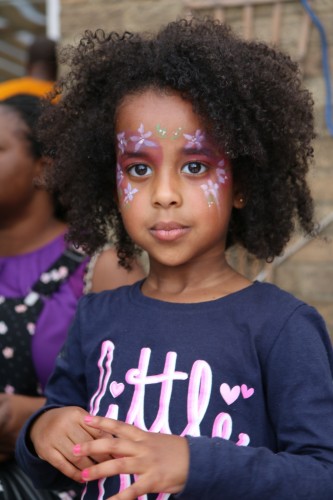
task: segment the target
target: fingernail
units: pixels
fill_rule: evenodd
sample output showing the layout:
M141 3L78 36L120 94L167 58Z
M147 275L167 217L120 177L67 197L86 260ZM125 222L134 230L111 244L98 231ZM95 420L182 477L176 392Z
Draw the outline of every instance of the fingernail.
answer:
M84 469L81 474L83 480L86 480L84 481L88 480L89 475L89 471L88 469Z
M86 415L84 418L84 422L89 423L91 423L93 419L94 418L90 415Z
M73 454L76 455L80 455L81 451L81 447L80 444L78 444L74 446L73 449Z

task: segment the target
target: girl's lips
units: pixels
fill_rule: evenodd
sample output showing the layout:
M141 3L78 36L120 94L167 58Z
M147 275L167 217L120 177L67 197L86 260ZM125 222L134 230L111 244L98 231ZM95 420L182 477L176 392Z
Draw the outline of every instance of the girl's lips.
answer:
M151 234L157 239L163 241L174 241L180 238L184 235L189 232L189 227L177 223L171 222L169 223L159 223L153 226L150 230Z

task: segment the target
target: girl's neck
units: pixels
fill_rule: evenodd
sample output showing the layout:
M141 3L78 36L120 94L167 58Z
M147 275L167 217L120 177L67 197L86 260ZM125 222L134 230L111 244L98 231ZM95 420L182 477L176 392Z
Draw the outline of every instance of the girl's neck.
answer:
M217 299L238 291L249 286L251 282L231 268L224 258L220 261L205 263L199 262L184 266L172 268L164 268L153 262L151 262L150 270L149 274L142 287L142 293L149 297L169 302L186 303L204 302Z
M34 202L28 207L26 207L20 212L11 211L11 216L2 216L0 226L0 256L4 257L18 255L28 253L38 249L52 241L55 238L66 231L66 225L55 217L53 213L53 205L47 194L43 193L40 198L39 203Z

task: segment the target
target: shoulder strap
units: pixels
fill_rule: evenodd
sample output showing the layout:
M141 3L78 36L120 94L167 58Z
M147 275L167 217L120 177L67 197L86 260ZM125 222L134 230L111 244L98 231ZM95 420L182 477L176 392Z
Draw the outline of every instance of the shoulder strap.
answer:
M41 295L46 296L51 295L57 291L60 287L76 270L87 258L85 254L71 248L67 248L59 258L44 272L32 287L32 291L36 292Z

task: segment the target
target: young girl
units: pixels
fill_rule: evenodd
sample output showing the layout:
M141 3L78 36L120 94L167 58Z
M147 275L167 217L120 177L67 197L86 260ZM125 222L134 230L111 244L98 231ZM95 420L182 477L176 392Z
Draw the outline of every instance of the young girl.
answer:
M313 136L312 99L301 87L298 69L288 57L258 42L243 42L217 21L181 21L170 24L156 35L87 33L72 54L71 71L65 83L66 93L58 108L45 113L43 138L56 167L50 172L50 183L74 204L71 213L71 237L90 252L104 243L107 224L111 221L117 237L117 250L124 266L138 245L148 252L150 268L148 277L134 285L84 297L48 388L46 406L30 420L21 436L16 456L39 487L64 485L67 477L87 483L82 499L178 499L273 500L300 499L329 500L333 499L333 355L323 320L314 309L271 284L253 283L228 266L224 250L237 242L258 257L270 259L282 252L297 220L305 232L313 232L312 201L305 178L312 155L311 140Z

